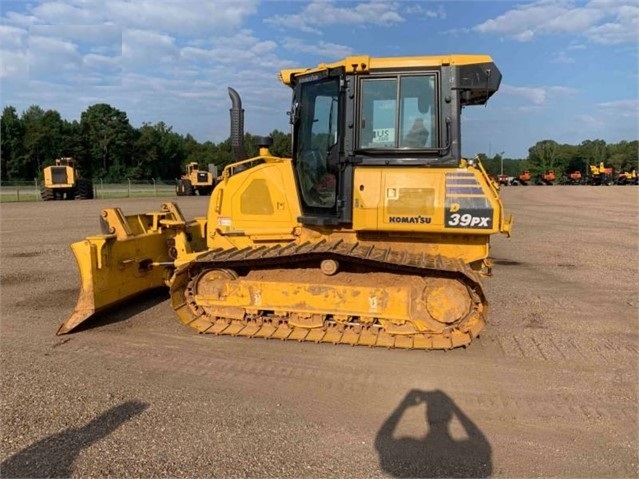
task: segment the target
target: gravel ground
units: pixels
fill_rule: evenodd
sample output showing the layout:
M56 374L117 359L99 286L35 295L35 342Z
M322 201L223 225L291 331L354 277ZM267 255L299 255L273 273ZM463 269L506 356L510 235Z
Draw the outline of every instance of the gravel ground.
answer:
M79 282L69 243L98 232L98 214L114 200L8 204L0 205L1 407L0 456L2 477L611 477L639 476L637 418L639 329L638 314L638 190L632 187L528 187L503 188L504 203L515 216L513 238L493 237L494 276L484 282L491 306L490 323L482 336L466 349L443 352L399 351L200 335L179 323L163 294L149 295L99 319L80 332L58 338L54 332L75 306ZM128 199L115 202L128 213L157 209L162 199ZM206 214L207 198L179 198L179 205L187 217Z

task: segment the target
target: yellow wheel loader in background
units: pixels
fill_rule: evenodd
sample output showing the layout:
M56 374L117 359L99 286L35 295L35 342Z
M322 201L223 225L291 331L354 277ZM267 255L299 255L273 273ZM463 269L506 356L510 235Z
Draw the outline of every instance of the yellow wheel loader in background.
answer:
M197 194L201 196L210 195L215 185L216 175L212 172L204 170L200 170L197 162L191 162L186 165L186 174L176 181L176 196L193 196Z
M49 201L59 199L92 199L94 195L92 181L81 177L74 158L64 157L55 160L55 165L43 168L43 183L41 186L41 198L45 201Z
M478 161L461 158L460 131L462 107L484 104L498 89L502 77L489 55L454 55L448 56L383 58L353 57L314 68L281 70L281 80L293 90L290 118L293 135L292 159L274 157L268 152L269 141L263 141L258 156L226 166L211 196L207 216L186 220L175 203L165 203L159 211L125 216L119 208L105 209L102 214L103 233L72 244L83 285L76 308L57 333L68 333L95 313L152 288L167 286L170 290L170 302L182 322L204 333L416 349L447 349L468 345L486 325L487 303L479 276L490 273L489 244L490 235L511 232L511 218L505 218L498 190ZM231 139L236 157L243 157L243 112L239 96L231 87Z

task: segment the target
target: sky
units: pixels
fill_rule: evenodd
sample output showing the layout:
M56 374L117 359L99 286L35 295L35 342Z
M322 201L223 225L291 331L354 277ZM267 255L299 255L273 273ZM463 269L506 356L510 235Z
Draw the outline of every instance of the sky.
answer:
M289 132L288 115L291 91L278 80L279 69L314 67L320 63L337 61L348 55L393 56L460 54L489 54L503 74L501 88L486 105L465 108L462 117L462 151L465 156L502 154L508 158L526 158L529 148L544 138L574 145L591 138L614 142L639 139L639 4L636 0L444 1L354 1L321 0L301 1L248 0L90 0L0 1L0 80L2 107L13 105L19 114L31 105L57 110L67 121L79 120L82 112L95 103L106 103L125 112L133 126L162 121L180 134L191 134L199 141L219 142L229 137L229 85L238 91L244 104L246 132L262 136L276 129Z

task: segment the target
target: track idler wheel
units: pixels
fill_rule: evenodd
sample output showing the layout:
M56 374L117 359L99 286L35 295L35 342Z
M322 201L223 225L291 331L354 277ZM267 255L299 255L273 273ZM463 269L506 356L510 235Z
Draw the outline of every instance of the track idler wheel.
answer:
M229 290L233 291L230 283L238 279L238 275L235 271L228 269L216 269L206 271L198 275L193 282L193 289L192 293L196 296L200 295L222 301L227 299ZM245 308L229 306L209 306L201 303L200 307L206 312L209 317L223 317L238 320L242 320L245 315Z
M451 325L461 320L470 312L472 304L472 300L467 287L458 281L449 279L439 278L432 281L424 290L423 297L429 315L436 321L447 325Z

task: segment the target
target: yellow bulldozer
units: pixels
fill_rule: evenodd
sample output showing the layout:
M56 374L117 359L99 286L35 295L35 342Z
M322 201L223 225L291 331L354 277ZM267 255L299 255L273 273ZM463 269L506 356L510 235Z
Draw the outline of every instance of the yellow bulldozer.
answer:
M63 157L55 160L55 165L45 167L43 170L43 182L41 186L41 196L42 200L47 201L62 199L72 200L75 199L91 199L94 197L93 184L90 179L82 178L77 167L75 159L70 157Z
M215 185L216 175L212 172L200 169L198 162L189 162L186 166L186 174L177 180L176 185L176 192L177 196L193 196L197 194L201 196L210 195Z
M487 320L487 301L480 277L491 273L489 238L496 233L510 234L512 218L505 216L497 188L478 160L461 157L461 112L464 107L484 104L498 90L502 76L490 57L481 54L390 58L350 57L336 63L280 71L281 81L292 89L291 121L293 140L292 159L271 156L268 137L261 142L258 156L226 165L211 197L206 215L187 221L176 203L166 203L156 212L125 215L119 207L102 210L103 234L92 236L71 245L81 276L81 290L75 310L57 331L66 334L96 313L153 288L169 287L171 305L181 321L201 333L415 349L448 349L468 345L483 329ZM243 114L239 93L229 87L231 101L231 141L236 158L243 158Z

